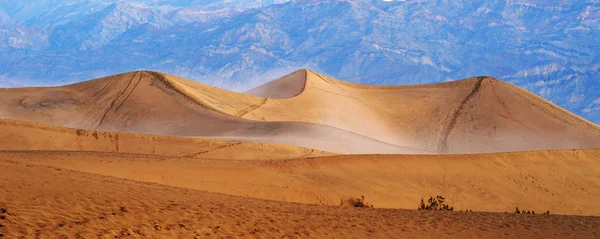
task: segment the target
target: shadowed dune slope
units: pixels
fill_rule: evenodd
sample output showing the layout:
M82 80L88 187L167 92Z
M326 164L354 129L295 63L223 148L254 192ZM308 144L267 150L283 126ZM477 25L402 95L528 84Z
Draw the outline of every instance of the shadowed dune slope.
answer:
M157 134L287 144L339 153L477 153L557 149L600 149L600 131L599 127L513 85L488 77L481 77L446 83L428 85L387 87L351 84L307 70L301 70L242 94L226 91L177 77L155 72L132 72L61 87L43 88L0 89L0 117L31 121L39 123L77 128Z
M12 120L0 120L0 152L13 151L67 151L116 153L189 158L217 159L252 160L266 160L311 157L331 155L331 153L310 149L278 144L252 143L194 138L112 132L65 128Z

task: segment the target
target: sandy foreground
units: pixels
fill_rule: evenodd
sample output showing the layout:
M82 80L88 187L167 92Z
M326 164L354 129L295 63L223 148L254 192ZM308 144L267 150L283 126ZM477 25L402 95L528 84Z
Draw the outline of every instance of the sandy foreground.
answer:
M3 154L0 158L0 205L3 209L0 218L0 232L6 238L253 238L480 238L600 238L600 217L549 215L518 215L510 213L464 212L444 212L391 209L367 209L333 206L312 205L262 200L245 197L220 194L80 172L13 160Z
M5 160L27 163L165 185L233 195L280 201L324 205L339 205L340 201L353 197L365 196L366 200L378 208L393 208L416 209L421 198L438 195L446 196L448 202L458 210L467 210L498 212L513 212L515 207L540 212L550 211L557 214L584 215L600 215L600 208L596 204L600 194L600 178L597 173L600 166L600 151L541 151L533 152L474 155L372 155L338 156L304 159L271 160L255 161L176 158L156 156L106 153L64 152L7 152L0 154Z

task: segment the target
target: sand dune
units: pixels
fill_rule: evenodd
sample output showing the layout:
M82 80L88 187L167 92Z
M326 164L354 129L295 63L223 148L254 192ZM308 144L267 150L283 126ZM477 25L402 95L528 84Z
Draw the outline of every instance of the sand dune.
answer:
M303 147L339 153L427 153L427 151L390 144L348 131L329 126L302 122L269 122L248 120L221 112L220 109L230 109L249 106L253 103L251 97L241 97L242 101L235 102L231 96L238 96L238 94L202 85L202 88L193 88L199 84L154 72L133 72L62 87L11 89L0 90L0 97L5 100L0 104L0 110L7 118L81 129L139 133L235 140L254 142L287 144Z
M144 183L97 175L33 165L23 162L13 162L0 159L0 208L6 209L5 213L0 212L0 233L6 238L36 238L255 238L482 238L596 238L600 236L600 217L521 215L500 213L432 212L379 209L359 209L342 207L307 205L269 201L202 192L156 184Z
M0 207L9 209L0 216L0 235L51 238L62 236L112 238L216 237L360 238L383 237L512 237L597 238L600 234L598 217L509 215L515 207L542 212L549 210L557 214L600 215L596 202L600 195L600 128L520 88L490 77L481 77L446 83L414 86L372 86L347 83L307 70L301 70L241 94L227 91L166 74L146 71L132 72L59 87L0 89ZM468 209L495 213L462 213L405 211L400 209L416 209L420 198L442 194L458 210ZM378 209L356 209L336 206L341 200L362 195Z
M363 195L378 208L392 208L415 209L421 197L442 194L458 209L497 212L512 212L516 207L532 209L539 212L550 210L558 214L592 215L600 216L600 208L595 206L600 194L600 182L597 177L600 166L600 151L565 151L549 151L471 155L379 155L338 156L280 161L237 161L203 160L180 158L155 158L131 155L73 153L69 154L41 152L35 155L22 152L3 154L4 158L23 162L141 181L226 194L281 201L330 205L338 205L341 199Z
M5 100L0 105L0 111L8 118L73 128L181 136L213 137L258 142L287 144L339 153L477 153L556 149L587 149L600 148L600 128L546 101L512 85L487 77L474 78L455 82L420 86L384 87L350 84L303 69L244 94L233 93L173 76L154 72L133 72L62 87L11 89L0 90L0 97Z
M27 122L11 120L0 120L0 152L5 151L59 151L106 152L152 156L165 156L189 158L249 160L284 159L333 155L329 153L312 149L285 145L241 142L155 135L148 135L129 133L107 132L91 130L74 129L50 126Z
M266 92L280 92L282 87L288 86L281 81L305 81L305 88L295 87L297 96L284 100L269 100L258 109L244 116L249 119L288 120L306 121L328 125L347 130L376 139L395 144L440 153L479 153L536 150L545 149L591 149L600 147L600 128L592 123L570 113L530 93L515 86L490 77L481 77L446 83L412 86L374 86L351 84L309 71L300 71L246 93L267 97ZM302 111L293 111L284 109L305 109ZM299 114L299 112L310 112L310 114Z

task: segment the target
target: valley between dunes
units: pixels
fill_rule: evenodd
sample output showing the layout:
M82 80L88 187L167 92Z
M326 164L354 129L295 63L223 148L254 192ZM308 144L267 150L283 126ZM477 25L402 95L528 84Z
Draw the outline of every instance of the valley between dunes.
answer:
M158 72L139 71L58 87L0 89L0 207L7 210L0 215L0 234L8 238L30 237L51 238L156 238L231 237L269 238L466 237L495 237L600 238L600 141L600 127L509 83L489 77L480 77L438 84L411 86L373 86L348 83L307 70L301 70L241 94L227 91ZM415 211L421 199L442 194L457 212ZM341 201L362 196L376 208L355 208L339 205ZM540 213L549 210L555 215L515 215L515 207Z

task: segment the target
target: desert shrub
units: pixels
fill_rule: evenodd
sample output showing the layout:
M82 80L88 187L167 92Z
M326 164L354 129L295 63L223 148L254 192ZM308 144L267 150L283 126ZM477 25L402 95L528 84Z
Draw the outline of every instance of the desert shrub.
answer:
M417 210L437 210L448 211L452 211L455 209L454 208L444 203L446 199L442 196L438 195L435 197L430 197L426 204L422 198L419 206Z
M347 204L353 207L357 207L361 208L368 207L373 208L373 205L366 202L364 196L359 197L361 198L351 198L347 200L346 201ZM340 206L344 206L345 204L344 200L342 199L341 198L340 205Z
M547 211L542 214L544 215L550 215L550 211L548 209Z
M515 213L518 214L530 214L535 215L535 211L531 210L533 211L523 210L519 210L518 206L517 208L516 206ZM542 215L550 215L550 211L548 209L546 212L542 213Z

